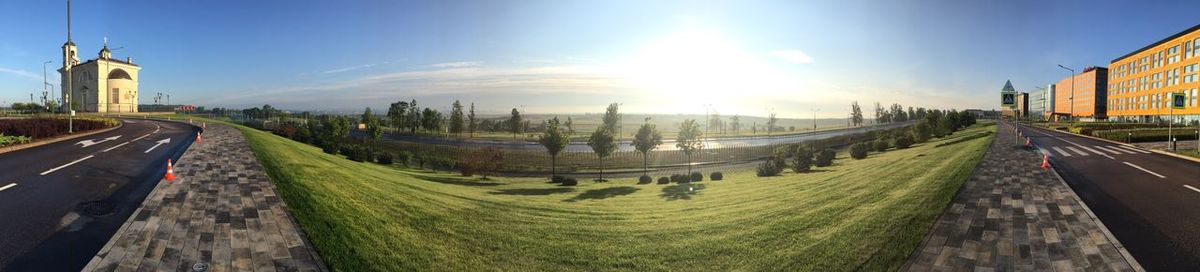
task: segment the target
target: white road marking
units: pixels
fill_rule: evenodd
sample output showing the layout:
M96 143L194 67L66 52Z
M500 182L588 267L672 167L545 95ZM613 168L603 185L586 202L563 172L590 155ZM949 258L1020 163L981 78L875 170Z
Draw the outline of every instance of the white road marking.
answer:
M1200 189L1193 187L1189 185L1182 185L1185 187L1191 190L1198 192L1200 192ZM3 188L0 188L0 190L3 190Z
M40 173L40 175L46 175L53 172L72 165L77 163L91 158L95 156L94 155L90 155L71 162L55 168L48 170L44 172Z
M125 145L136 140L131 140L112 147L106 149L101 152L107 152Z
M144 152L144 153L148 153L158 147L164 144L169 143L170 143L170 138L164 138L164 139L157 141L156 144L145 151Z
M1088 147L1081 147L1084 149L1099 155L1112 159L1114 159L1114 158L1104 153Z
M1139 149L1140 148L1125 146L1120 146L1126 150L1131 150L1135 152L1146 154L1153 153L1148 151L1147 151Z
M1077 148L1072 146L1066 148L1082 156L1088 156L1088 154Z
M115 136L101 139L97 141L94 139L84 140L76 143L76 145L81 145L82 148L85 148L94 145L106 142L115 140L121 137L123 135L119 135Z
M1071 157L1072 155L1066 152L1060 148L1058 147L1053 147L1051 148L1058 152L1062 155L1066 157Z
M1123 160L1123 163L1130 166L1140 170L1161 178L1165 178L1165 176L1159 174L1148 170L1144 168L1134 164L1128 162L1124 162Z
M13 183L2 187L0 187L0 191L2 191L10 188L17 185L16 183Z
M1094 148L1108 152L1114 154L1129 154L1125 152L1111 147L1097 146L1093 146Z

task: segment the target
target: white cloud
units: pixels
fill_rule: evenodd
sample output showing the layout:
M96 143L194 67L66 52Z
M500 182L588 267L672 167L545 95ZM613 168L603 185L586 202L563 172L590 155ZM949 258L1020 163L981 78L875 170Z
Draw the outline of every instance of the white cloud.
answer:
M788 49L786 50L780 50L769 52L768 56L774 57L788 62L800 64L807 64L813 62L813 58L806 53L800 50L794 49Z
M355 70L366 68L368 68L376 66L376 64L367 64L363 65L353 66L323 71L320 73L325 74L340 73Z
M456 62L438 63L429 65L429 67L436 68L454 68L475 67L482 66L482 62L476 61L459 61L461 62Z
M6 73L25 78L35 80L41 81L42 77L33 73L24 70L7 68L3 67L0 67L0 73Z

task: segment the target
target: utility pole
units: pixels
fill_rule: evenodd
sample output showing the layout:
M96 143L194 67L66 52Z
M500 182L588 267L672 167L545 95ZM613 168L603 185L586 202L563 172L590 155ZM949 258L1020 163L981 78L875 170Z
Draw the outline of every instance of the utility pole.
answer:
M812 109L813 113L813 132L815 133L817 129L816 114L819 109Z

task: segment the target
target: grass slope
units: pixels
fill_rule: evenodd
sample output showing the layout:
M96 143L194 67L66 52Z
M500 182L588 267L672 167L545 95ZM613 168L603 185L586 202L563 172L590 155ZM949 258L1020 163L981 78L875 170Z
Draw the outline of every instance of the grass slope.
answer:
M486 180L355 162L264 132L239 126L269 173L281 195L328 265L338 271L370 271L444 270L448 271L513 270L783 270L794 271L865 270L894 270L901 266L985 152L992 136L935 148L936 141L906 149L873 154L865 160L849 160L841 153L836 165L808 173L766 178L754 177L752 171L726 173L726 181L707 181L686 185L635 185L633 179L602 183L583 182L579 187L558 187L536 179L500 178ZM956 136L996 129L991 126L973 128Z

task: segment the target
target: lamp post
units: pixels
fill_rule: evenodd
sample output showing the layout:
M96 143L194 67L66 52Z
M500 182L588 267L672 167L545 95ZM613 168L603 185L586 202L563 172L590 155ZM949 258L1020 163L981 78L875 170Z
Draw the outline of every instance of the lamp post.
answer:
M816 113L821 109L812 109L813 113L813 133L815 133L817 129L816 117Z
M1059 63L1058 67L1071 71L1071 93L1069 97L1070 106L1069 121L1073 121L1074 117L1074 110L1073 112L1074 103L1073 99L1075 92L1075 81L1074 83L1075 70L1064 66Z

